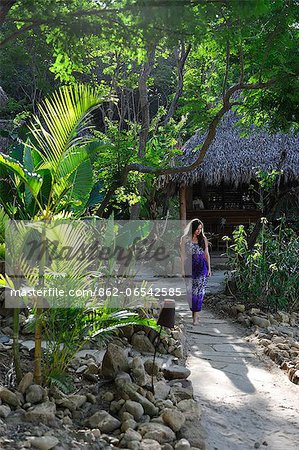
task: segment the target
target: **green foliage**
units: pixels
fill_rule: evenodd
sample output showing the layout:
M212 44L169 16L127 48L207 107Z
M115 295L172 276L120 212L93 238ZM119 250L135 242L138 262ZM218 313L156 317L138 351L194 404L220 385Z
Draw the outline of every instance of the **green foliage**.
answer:
M298 268L299 254L299 238L295 231L287 226L283 219L276 228L268 224L266 218L262 218L262 229L257 241L252 250L248 249L247 242L247 233L242 225L234 231L232 240L228 246L228 254L230 265L232 268L232 277L236 284L239 293L246 302L254 303L258 306L291 310L298 307L299 267Z
M279 176L282 175L283 171L275 169L274 169L270 172L259 170L256 173L256 177L258 182L260 186L265 192L269 192L274 186Z
M21 214L21 218L33 218L36 214L49 216L63 210L70 210L78 215L84 211L94 184L91 163L91 157L97 151L106 147L105 143L91 138L87 133L90 128L90 113L102 100L103 91L83 85L63 86L49 98L39 105L39 115L34 115L29 127L30 136L16 154L16 147L12 147L12 156L0 153L0 163L11 179L15 191L15 195Z
M137 313L124 310L112 310L105 307L91 310L84 308L69 308L65 309L57 308L46 310L41 319L43 321L44 335L47 342L47 348L45 354L45 371L44 376L47 383L55 384L61 387L65 390L67 386L67 367L76 354L91 340L96 338L99 345L99 337L103 346L107 340L115 336L122 327L129 324L136 324L155 327L156 323L154 320L140 317Z

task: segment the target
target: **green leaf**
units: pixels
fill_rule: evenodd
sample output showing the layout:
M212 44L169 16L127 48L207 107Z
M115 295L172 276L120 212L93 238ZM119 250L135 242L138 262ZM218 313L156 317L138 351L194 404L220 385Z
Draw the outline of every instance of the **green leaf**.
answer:
M2 153L0 153L0 164L9 169L18 177L21 179L30 190L33 196L36 197L40 190L42 183L42 178L38 173L28 171L23 165L16 160L9 156Z

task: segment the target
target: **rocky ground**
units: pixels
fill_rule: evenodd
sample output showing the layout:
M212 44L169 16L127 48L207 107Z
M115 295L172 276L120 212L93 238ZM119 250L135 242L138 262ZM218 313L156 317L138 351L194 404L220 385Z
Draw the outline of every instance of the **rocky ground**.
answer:
M274 313L264 311L259 308L248 306L242 303L238 303L234 297L223 294L215 294L206 297L206 305L210 308L223 316L231 318L247 328L247 340L256 344L264 354L270 357L280 368L286 372L291 382L299 384L299 312L287 313L283 311L278 311Z
M0 377L0 448L5 450L34 448L42 450L52 449L57 450L121 448L135 450L184 450L202 448L202 441L200 432L200 413L197 403L194 399L192 385L188 378L191 371L184 366L183 337L182 330L178 327L162 336L157 359L153 365L153 355L157 334L154 330L132 325L124 328L121 337L112 339L106 351L91 346L80 352L72 361L69 371L74 381L75 391L67 395L55 386L50 389L34 384L32 372L32 341L29 336L24 336L21 348L23 366L28 370L18 386L14 386L9 367L11 360L11 337L12 331L5 320L6 327L2 327L0 335L1 368ZM152 375L154 382L154 393L151 387Z

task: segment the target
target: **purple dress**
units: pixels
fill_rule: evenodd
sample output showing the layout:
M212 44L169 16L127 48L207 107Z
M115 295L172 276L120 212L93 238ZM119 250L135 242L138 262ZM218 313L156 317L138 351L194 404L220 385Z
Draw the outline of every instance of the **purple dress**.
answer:
M186 254L185 267L185 278L186 284L187 298L191 311L196 312L201 311L203 299L205 294L206 284L208 273L208 264L204 254L202 247L195 243L190 240L186 242L185 247Z

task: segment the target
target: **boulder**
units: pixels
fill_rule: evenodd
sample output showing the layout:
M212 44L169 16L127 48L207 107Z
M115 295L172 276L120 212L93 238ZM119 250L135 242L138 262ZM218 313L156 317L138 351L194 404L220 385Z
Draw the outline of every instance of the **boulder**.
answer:
M140 450L161 450L161 445L156 440L152 439L145 439L141 442L140 446Z
M45 392L43 388L39 385L35 384L31 384L27 389L26 394L26 402L29 403L33 404L42 402L43 398L44 398Z
M52 425L50 424L56 423L55 412L56 414L56 407L55 403L48 401L43 403L42 403L35 406L28 410L24 417L26 421L28 421L36 423L43 423L47 425Z
M145 414L147 414L152 417L158 414L158 410L154 404L137 392L138 386L134 384L127 384L129 383L122 385L122 391L126 394L127 394L130 399L136 402L141 404L144 410Z
M164 400L168 397L170 390L170 386L162 380L158 382L154 385L155 398L158 400Z
M143 354L153 354L155 350L154 346L146 335L142 334L134 334L131 341L132 346L138 351Z
M152 359L148 359L144 362L144 366L146 371L149 375L156 375L159 373L160 369L160 367L156 360L154 364Z
M180 379L184 379L188 378L191 373L189 369L184 366L176 365L172 365L168 367L166 367L163 371L163 372L165 379L169 380Z
M0 399L5 403L9 405L14 407L18 407L20 404L20 402L16 394L4 387L3 387L1 388L0 389Z
M138 402L130 400L127 400L124 405L124 410L131 414L134 418L134 419L138 421L142 416L144 413L144 409L142 405Z
M236 304L235 306L237 311L241 313L245 312L245 305L243 304Z
M18 391L24 394L30 385L33 384L33 373L29 372L25 374L21 380L18 386Z
M138 426L138 430L145 440L146 439L152 439L160 443L161 444L173 442L175 439L175 434L172 430L172 429L167 426L160 423L152 422L148 422L150 423L145 423L141 424Z
M124 421L123 421L121 426L121 430L122 432L126 432L129 429L135 430L137 426L137 422L133 419L129 419Z
M112 432L118 428L120 428L121 424L119 420L115 418L106 411L104 410L100 410L94 414L86 420L87 425L91 427L92 428L98 428L101 432L105 433L109 433Z
M30 440L32 446L40 450L49 450L56 446L59 442L59 441L56 437L52 436L43 436L41 437L31 437Z
M0 405L0 418L4 418L5 419L10 414L11 410L9 406L4 405Z
M181 438L175 445L175 450L189 450L191 448L190 444L188 440L184 438Z
M132 365L132 377L135 382L140 386L144 386L146 383L146 375L144 365L140 357L136 356L138 357L133 358Z
M131 384L132 382L132 380L129 374L125 372L121 372L116 376L114 381L116 386L121 390L123 386L124 385L128 383Z
M198 404L195 400L191 399L185 399L177 403L177 407L184 415L186 419L190 419L190 420L195 417L200 417L202 413L202 412Z
M162 419L165 424L171 428L174 432L178 432L184 424L185 422L185 417L184 415L181 411L173 409L167 408L163 411L162 415Z
M262 328L266 328L270 326L271 325L269 320L265 318L257 316L253 316L252 318L251 316L251 321L253 324L258 326Z
M193 388L191 382L187 380L183 380L180 382L176 382L172 384L171 391L170 393L175 397L176 402L180 402L182 400L188 399L192 399L193 397Z
M103 359L101 372L104 377L109 378L114 378L118 373L123 372L128 372L129 368L128 359L123 349L112 343L108 343L108 347Z
M70 395L60 399L56 400L56 404L62 407L69 409L70 411L74 411L78 409L85 404L87 400L87 396L83 395Z
M128 429L124 434L121 440L120 445L121 448L127 448L128 444L133 441L141 442L142 438L141 434L136 431L132 429Z

